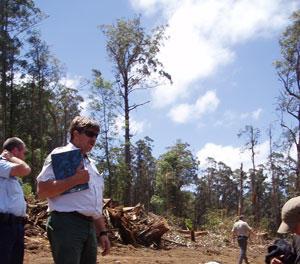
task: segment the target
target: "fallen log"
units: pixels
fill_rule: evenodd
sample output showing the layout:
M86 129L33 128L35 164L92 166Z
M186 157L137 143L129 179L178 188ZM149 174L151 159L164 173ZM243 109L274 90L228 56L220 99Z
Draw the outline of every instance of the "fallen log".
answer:
M199 236L208 235L209 232L207 231L195 231L195 235L196 237Z
M202 231L186 230L178 230L176 231L182 234L184 234L185 239L186 238L190 238L192 240L190 241L196 242L196 237L206 235L208 234L208 231Z
M194 232L196 237L198 236L207 235L209 232L206 230L201 231L185 230L177 230L177 232L184 234L191 234L191 232Z
M115 208L107 207L106 209L108 212L110 222L114 228L118 228L120 236L123 242L127 244L131 244L135 246L138 244L146 246L154 245L155 246L159 246L161 239L162 235L166 233L169 229L168 225L165 219L150 213L146 213L143 205L139 203L134 207L122 207L120 206Z

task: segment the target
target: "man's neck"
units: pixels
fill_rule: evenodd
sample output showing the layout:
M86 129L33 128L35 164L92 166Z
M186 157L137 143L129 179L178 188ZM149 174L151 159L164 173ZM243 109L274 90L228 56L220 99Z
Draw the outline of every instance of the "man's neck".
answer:
M71 144L77 148L79 149L81 148L77 146L76 143L75 143L72 141L70 141ZM82 150L81 151L83 158L87 158L87 156L88 158L87 153L83 153Z

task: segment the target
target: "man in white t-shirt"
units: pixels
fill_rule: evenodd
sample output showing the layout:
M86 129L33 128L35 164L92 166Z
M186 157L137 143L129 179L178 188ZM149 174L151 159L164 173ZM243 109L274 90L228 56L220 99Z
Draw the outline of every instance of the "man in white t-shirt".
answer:
M240 249L240 253L239 262L237 263L241 264L244 259L246 264L249 264L246 253L247 249L247 241L250 235L250 234L254 234L251 227L247 224L246 219L244 215L242 215L239 217L239 221L238 221L233 225L232 234L232 238L234 243L236 236Z
M100 130L98 123L90 118L78 116L72 120L69 130L70 136L70 143L63 147L57 148L52 151L46 160L42 170L37 178L38 184L38 195L48 199L48 210L50 213L46 228L55 264L73 264L77 263L92 264L96 264L97 258L97 235L100 239L103 250L102 255L107 255L110 250L110 244L105 227L104 220L102 216L102 206L104 183L103 176L98 171L93 160L87 156L95 144ZM67 178L56 180L51 161L51 154L65 151L80 149L83 157L83 162L78 166L75 174ZM86 184L87 182L90 188L79 191L65 194L66 191L79 184Z

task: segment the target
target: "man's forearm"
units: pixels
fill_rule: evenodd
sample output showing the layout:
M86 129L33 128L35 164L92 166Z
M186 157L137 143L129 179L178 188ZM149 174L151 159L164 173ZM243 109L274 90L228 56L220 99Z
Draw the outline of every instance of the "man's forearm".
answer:
M1 155L2 156L8 161L17 165L15 166L11 169L10 176L15 176L22 177L28 175L31 171L31 169L28 164L24 161L16 157L10 152L6 150L4 150Z
M82 165L83 164L80 164L77 169L75 174L73 176L63 179L57 180L39 181L37 191L38 195L43 198L50 198L55 197L61 194L75 186L79 184L84 184L89 182L89 174L88 170L84 169L80 169Z
M50 198L55 197L63 193L73 187L77 185L77 183L73 181L72 177L69 177L69 178L58 180L50 180L43 182L39 182L38 184L37 191L38 195L42 198Z
M236 236L236 235L233 231L232 233L232 240L235 240Z
M105 232L107 231L105 225L103 217L102 216L100 217L99 218L94 220L94 224L96 231L97 235L101 234L99 233L101 232Z

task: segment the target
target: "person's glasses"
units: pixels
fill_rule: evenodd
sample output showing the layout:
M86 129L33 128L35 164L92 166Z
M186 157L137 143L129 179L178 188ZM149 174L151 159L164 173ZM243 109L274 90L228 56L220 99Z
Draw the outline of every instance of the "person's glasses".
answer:
M91 131L85 130L78 130L80 134L81 133L87 134L85 135L91 138L93 138L95 135L96 139L98 137L98 133L95 133Z

